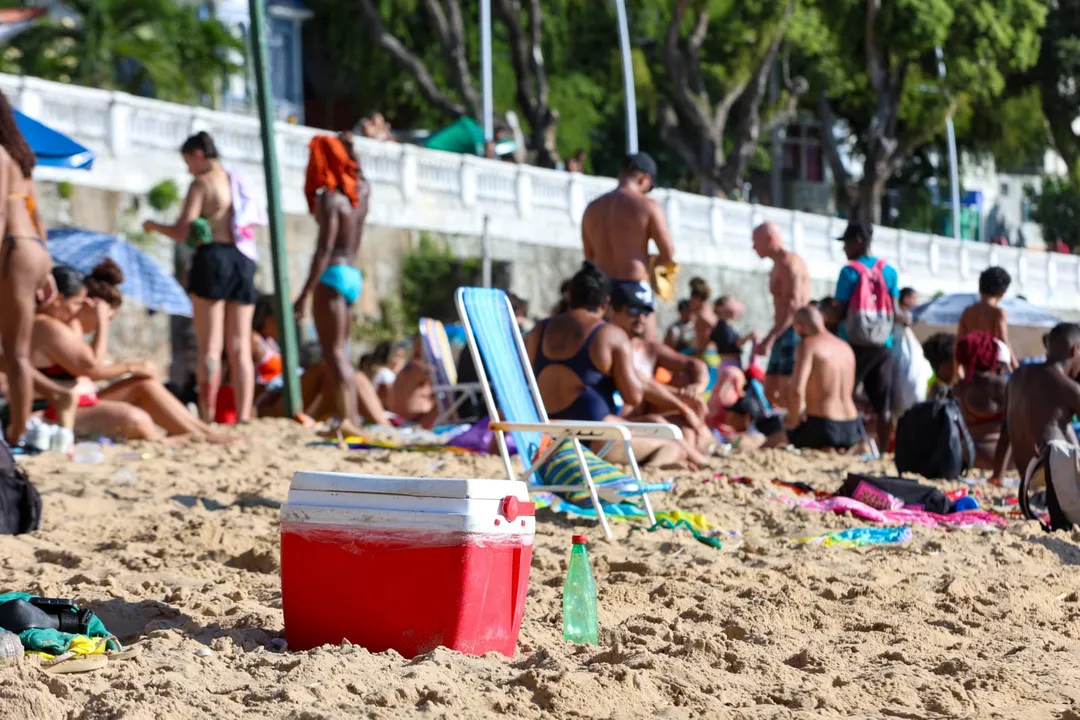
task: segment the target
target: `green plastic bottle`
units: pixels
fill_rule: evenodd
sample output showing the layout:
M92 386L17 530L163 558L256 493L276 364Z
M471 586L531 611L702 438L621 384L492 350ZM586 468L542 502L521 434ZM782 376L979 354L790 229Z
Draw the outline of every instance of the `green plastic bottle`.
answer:
M564 641L582 644L598 644L597 591L587 553L587 537L575 534L569 566L563 589L563 627Z

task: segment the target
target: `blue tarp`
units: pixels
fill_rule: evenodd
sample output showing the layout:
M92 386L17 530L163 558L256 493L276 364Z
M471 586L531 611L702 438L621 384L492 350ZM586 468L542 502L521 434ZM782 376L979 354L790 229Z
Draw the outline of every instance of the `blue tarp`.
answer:
M42 166L72 169L91 169L95 157L93 152L65 135L16 110L15 115L17 125L35 154L38 164Z

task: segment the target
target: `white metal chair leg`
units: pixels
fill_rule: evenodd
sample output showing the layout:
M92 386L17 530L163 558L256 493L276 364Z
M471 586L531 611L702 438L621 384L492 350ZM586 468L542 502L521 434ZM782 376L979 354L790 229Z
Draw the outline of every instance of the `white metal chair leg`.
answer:
M607 538L611 540L612 534L606 516L601 503L584 455L581 443L577 438L573 438L573 445L587 483L594 507L597 511L598 517Z

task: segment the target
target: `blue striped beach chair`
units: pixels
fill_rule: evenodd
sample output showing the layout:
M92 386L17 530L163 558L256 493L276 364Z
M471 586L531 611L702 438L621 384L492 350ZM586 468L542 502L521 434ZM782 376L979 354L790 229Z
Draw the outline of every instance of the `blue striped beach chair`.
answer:
M508 449L505 434L509 433L513 436L526 480L534 491L572 495L587 492L606 536L611 537L610 527L582 443L599 440L608 441L597 455L601 457L617 443L623 443L629 458L630 474L624 480L624 487L640 495L650 523L655 525L655 518L640 470L630 444L632 438L679 439L683 436L676 426L664 424L553 421L548 418L518 325L506 294L498 289L462 287L456 292L456 303L465 331L469 350L473 356L482 392L508 476L512 480L518 479ZM572 444L586 484L556 485L542 483L537 472L565 442ZM545 434L554 441L544 451L540 452ZM619 490L612 483L604 483L604 490Z
M457 370L445 327L441 321L423 316L419 321L419 329L426 361L431 375L434 391L439 409L439 414L434 424L437 428L456 417L461 406L470 398L476 405L480 387L480 382L458 383ZM477 420L473 418L457 418L461 420Z

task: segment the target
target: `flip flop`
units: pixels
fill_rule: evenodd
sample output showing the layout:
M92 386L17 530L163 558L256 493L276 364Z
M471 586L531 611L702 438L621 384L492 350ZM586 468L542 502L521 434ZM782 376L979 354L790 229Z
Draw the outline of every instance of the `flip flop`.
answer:
M105 654L81 655L83 656L69 655L65 653L51 660L42 660L40 666L43 672L50 675L66 674L88 672L103 669L108 665L109 659Z

